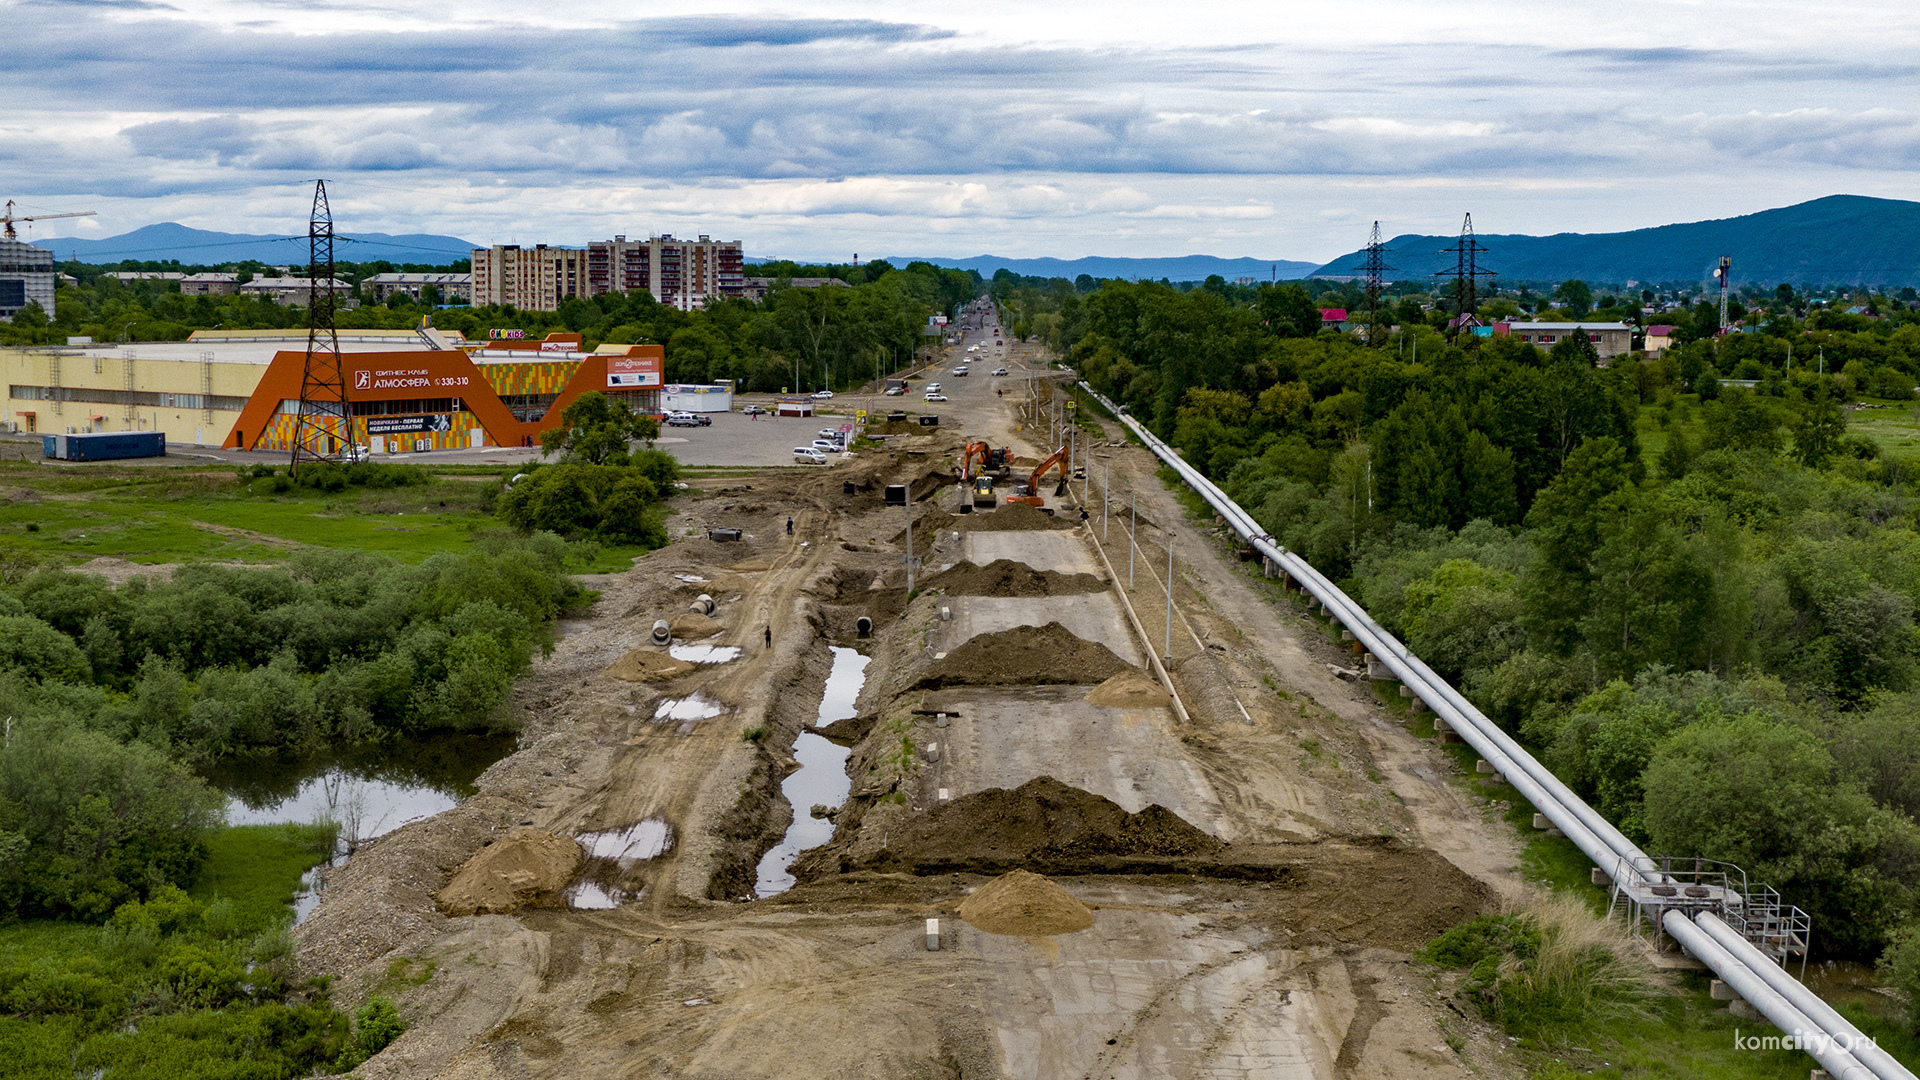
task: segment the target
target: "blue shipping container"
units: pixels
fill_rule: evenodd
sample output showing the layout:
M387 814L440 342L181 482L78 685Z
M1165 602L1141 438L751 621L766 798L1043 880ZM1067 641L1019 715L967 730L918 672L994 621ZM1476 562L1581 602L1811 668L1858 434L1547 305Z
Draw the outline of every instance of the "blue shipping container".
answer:
M166 436L160 432L105 432L76 434L43 434L43 456L57 460L92 461L161 456L166 456Z

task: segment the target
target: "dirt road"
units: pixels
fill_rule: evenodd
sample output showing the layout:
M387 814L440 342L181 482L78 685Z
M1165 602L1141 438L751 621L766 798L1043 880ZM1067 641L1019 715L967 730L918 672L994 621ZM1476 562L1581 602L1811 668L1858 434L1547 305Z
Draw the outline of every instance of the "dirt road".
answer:
M412 1027L362 1072L387 1077L1435 1077L1506 1074L1486 1033L1440 1004L1410 952L1513 887L1513 849L1444 781L1445 760L1388 720L1368 692L1328 672L1339 651L1267 594L1159 489L1142 451L1108 447L1115 482L1139 493L1144 528L1131 589L1110 529L1103 551L1069 499L1052 520L1017 508L959 515L953 458L963 436L985 436L1031 460L1047 451L1015 408L1028 382L984 374L946 382L941 426L821 471L782 470L689 491L671 526L682 539L613 577L518 692L527 727L519 751L485 774L475 799L369 844L331 878L318 911L295 931L304 968L337 976L345 1000L394 995ZM851 793L830 814L833 839L793 860L794 889L755 899L761 859L812 806L789 806L780 785L823 738L840 748ZM962 901L1013 868L1043 872L1091 912L1091 926L1068 933L986 933L960 917ZM1176 552L1173 683L1192 720L1155 701L1146 658L1163 652L1166 545ZM513 828L579 839L586 858L578 871L527 870ZM516 899L487 914L449 916L443 889L460 867ZM700 665L646 643L656 618L737 656ZM909 595L902 556L909 511L882 504L886 483L913 483L918 590ZM1095 685L1118 671L1148 695L1107 705ZM858 679L833 676L835 646L869 658ZM928 576L1003 560L1024 570ZM1025 346L980 361L1022 371ZM718 523L746 531L737 544L703 538ZM711 624L687 609L703 593L716 602Z

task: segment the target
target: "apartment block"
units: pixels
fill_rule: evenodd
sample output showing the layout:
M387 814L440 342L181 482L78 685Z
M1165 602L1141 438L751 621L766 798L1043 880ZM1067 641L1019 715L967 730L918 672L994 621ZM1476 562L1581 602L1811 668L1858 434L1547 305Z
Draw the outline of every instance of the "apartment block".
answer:
M473 250L471 270L472 303L479 305L494 304L510 305L527 310L556 310L563 300L587 296L586 250L552 247L543 244L530 247L515 245L495 245L490 248Z
M55 278L52 252L38 246L0 238L0 319L11 320L15 314L29 303L37 303L50 317L54 311Z
M703 234L696 240L678 239L669 234L631 242L623 235L590 244L584 249L500 245L473 251L473 304L511 304L526 310L554 310L565 298L647 291L660 303L687 310L703 307L712 299L745 295L744 250L740 241L716 241Z

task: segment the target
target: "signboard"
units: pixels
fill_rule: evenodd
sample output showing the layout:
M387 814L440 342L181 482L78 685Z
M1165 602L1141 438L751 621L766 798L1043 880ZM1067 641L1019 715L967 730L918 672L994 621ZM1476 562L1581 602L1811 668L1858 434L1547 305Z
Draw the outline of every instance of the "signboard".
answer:
M490 340L517 340L524 339L525 335L524 329L489 329L489 336Z
M559 341L543 341L539 343L540 352L565 352L574 351L578 346L573 342Z
M612 388L631 389L663 386L660 357L613 357L608 359L607 376L607 387Z
M368 435L388 435L451 431L452 417L447 414L374 416L366 418Z
M372 391L415 391L427 389L455 389L470 386L470 377L463 375L439 375L430 367L405 367L386 369L358 369L353 372L352 385L356 400L383 396Z

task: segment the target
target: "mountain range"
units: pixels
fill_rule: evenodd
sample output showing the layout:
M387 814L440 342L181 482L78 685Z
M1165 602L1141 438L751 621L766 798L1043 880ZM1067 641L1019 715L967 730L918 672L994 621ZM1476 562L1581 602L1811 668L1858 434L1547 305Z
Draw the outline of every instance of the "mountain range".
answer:
M1477 257L1478 267L1507 282L1556 282L1577 278L1596 284L1700 282L1709 278L1720 257L1731 257L1733 285L1865 284L1883 286L1920 286L1920 202L1847 195L1837 195L1736 217L1610 233L1537 236L1481 233L1476 239L1486 250ZM1458 257L1441 250L1457 243L1459 237L1405 234L1386 242L1387 280L1425 279L1430 273L1455 271ZM1366 259L1364 249L1336 259L1314 270L1315 275L1356 275Z
M963 258L927 257L889 257L888 261L899 267L918 260L938 266L974 270L989 278L1002 267L1022 276L1073 279L1083 274L1099 279L1199 281L1216 273L1230 282L1237 278L1251 278L1259 281L1299 279L1316 271L1316 264L1292 260L1214 257L1203 255L1158 258L1086 257L1068 260L1047 257L1022 259L983 255Z
M146 226L128 233L97 240L66 238L32 241L37 246L53 251L57 259L72 259L89 263L112 263L127 259L157 261L176 259L185 264L215 265L252 259L272 265L304 265L308 259L307 236L277 237L207 231L170 222ZM393 263L442 264L470 258L474 245L457 237L427 234L341 233L336 236L335 259L362 263L382 259Z

